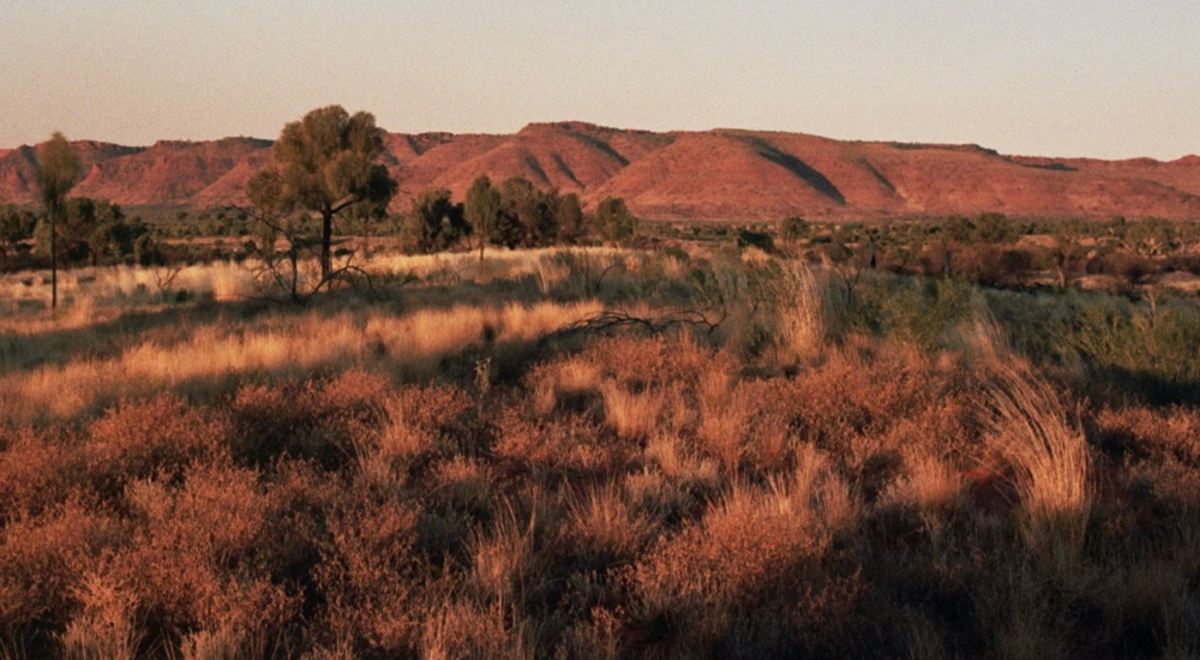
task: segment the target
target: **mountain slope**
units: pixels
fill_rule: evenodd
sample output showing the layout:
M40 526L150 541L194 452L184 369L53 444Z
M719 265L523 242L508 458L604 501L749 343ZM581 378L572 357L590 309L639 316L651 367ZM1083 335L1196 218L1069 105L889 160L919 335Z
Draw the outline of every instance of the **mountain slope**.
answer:
M632 210L647 219L770 220L795 215L817 218L932 216L997 211L1021 217L1106 217L1114 215L1200 219L1200 155L1164 162L1144 158L1115 161L1008 156L974 145L939 145L843 141L805 134L725 129L660 133L610 128L580 122L534 123L511 135L386 133L384 162L401 185L394 209L403 210L414 195L428 187L447 187L460 198L475 177L484 172L495 182L521 175L539 186L577 193L590 205L608 195L624 197ZM204 208L245 204L244 185L270 159L270 141L247 138L230 138L206 142L160 142L148 147L130 147L87 141L75 143L84 172L72 194L106 198L124 205L177 204ZM0 150L0 202L34 203L37 196L34 151L28 146Z

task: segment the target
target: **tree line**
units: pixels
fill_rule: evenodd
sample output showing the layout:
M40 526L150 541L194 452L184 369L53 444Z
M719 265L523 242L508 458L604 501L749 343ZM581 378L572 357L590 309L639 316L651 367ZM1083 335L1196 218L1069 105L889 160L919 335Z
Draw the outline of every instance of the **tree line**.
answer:
M56 131L49 140L37 146L35 162L37 182L43 209L40 215L12 204L0 207L0 254L6 263L15 255L24 252L25 241L33 239L39 253L49 256L51 273L51 308L57 308L57 277L59 264L88 261L95 265L102 260L124 260L129 256L146 263L158 253L148 227L139 221L128 221L120 207L105 200L66 197L80 176L79 158L62 134Z
M385 218L400 186L379 161L383 153L383 133L370 113L359 112L352 115L338 105L312 110L299 120L286 124L273 147L271 163L248 182L247 191L250 207L240 212L257 223L259 240L254 246L276 279L289 288L293 299L301 298L298 261L307 253L316 251L321 276L308 294L358 272L349 261L333 266L335 222L354 233L368 234L372 225ZM455 202L450 191L441 187L418 192L401 218L398 234L402 249L409 253L429 253L451 249L473 235L483 258L487 245L516 248L580 242L590 228L607 240L625 242L634 236L636 220L620 199L604 199L591 216L584 216L578 195L540 190L527 180L516 176L494 186L487 176L476 178L462 202Z
M384 135L369 112L350 113L336 105L312 110L299 120L287 123L272 148L270 163L247 183L248 208L237 208L238 216L253 224L259 241L248 244L268 260L277 257L280 237L287 243L282 253L295 271L297 259L314 251L320 268L322 287L345 273L345 266L334 269L335 229L369 232L372 226L389 217L389 207L400 188L381 161ZM524 178L514 177L495 185L484 175L475 180L463 201L455 202L447 189L427 189L415 195L407 212L400 215L398 233L402 249L410 253L427 253L454 248L473 236L482 258L487 245L515 248L580 243L590 234L621 244L633 238L637 222L620 198L603 199L592 214L585 214L577 194L541 190ZM50 256L52 307L56 305L58 264L117 260L149 263L162 257L149 226L139 220L128 221L120 207L107 201L67 197L80 175L80 162L69 143L59 132L37 147L35 163L42 207L40 215L14 205L0 206L0 248L3 258L22 251L26 241L34 238L38 253Z
M594 236L605 241L623 244L633 239L638 222L621 198L606 198L599 203L594 212L585 215L578 195L574 193L561 194L558 189L540 190L524 177L512 177L495 186L487 175L481 175L473 181L462 202L455 203L448 188L428 189L415 196L401 224L399 235L401 248L406 252L424 254L448 250L472 238L483 259L487 245L513 249L579 244Z
M0 253L5 259L30 251L27 242L31 240L37 253L49 255L54 241L59 263L90 263L95 266L101 263L130 261L149 266L157 252L150 227L138 218L128 219L121 207L106 200L78 197L65 200L52 237L48 214L39 214L11 203L0 208Z

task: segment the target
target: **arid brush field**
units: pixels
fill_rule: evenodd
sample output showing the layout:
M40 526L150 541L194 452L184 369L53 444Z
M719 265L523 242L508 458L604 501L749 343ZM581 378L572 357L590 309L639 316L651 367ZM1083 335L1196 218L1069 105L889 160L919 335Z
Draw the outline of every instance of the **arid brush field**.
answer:
M819 238L768 251L717 241L679 241L636 249L586 247L404 257L382 252L359 264L366 280L322 292L302 304L268 302L251 259L180 266L86 266L61 274L63 305L53 317L37 271L5 275L0 364L0 657L131 657L1032 658L1195 657L1200 651L1200 314L1194 296L1147 285L1111 292L978 286L950 271L930 277L828 257Z

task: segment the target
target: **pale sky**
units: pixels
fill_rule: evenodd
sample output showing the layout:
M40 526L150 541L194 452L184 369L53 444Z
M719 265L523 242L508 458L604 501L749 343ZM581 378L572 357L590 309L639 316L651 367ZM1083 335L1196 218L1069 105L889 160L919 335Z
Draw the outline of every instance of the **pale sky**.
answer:
M239 135L275 138L283 124L313 108L335 103L376 114L378 125L395 132L432 131L510 133L533 121L579 120L625 128L689 131L725 127L803 132L843 139L976 143L1010 154L1117 158L1148 156L1166 160L1200 152L1200 0L741 0L592 0L401 0L0 0L0 149L39 142L58 129L69 137L144 146L160 139L208 139Z

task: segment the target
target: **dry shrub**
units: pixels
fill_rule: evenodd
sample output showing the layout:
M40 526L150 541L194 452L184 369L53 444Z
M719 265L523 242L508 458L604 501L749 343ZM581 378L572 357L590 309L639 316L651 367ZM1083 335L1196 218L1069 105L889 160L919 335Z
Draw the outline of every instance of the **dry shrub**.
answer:
M960 403L966 398L967 382L957 370L945 370L912 352L887 350L875 355L862 356L843 352L834 353L820 365L802 371L791 380L773 379L757 386L755 398L776 408L775 414L787 415L794 434L823 448L843 452L857 439L874 439L882 449L896 449L899 444L917 442L939 450L962 449L964 439L978 434L971 429L977 425L971 406Z
M231 443L236 457L250 465L266 465L283 455L313 459L328 468L338 468L350 454L356 439L375 430L381 425L383 417L382 402L387 390L386 381L375 375L351 371L326 381L313 380L301 385L290 383L275 386L263 385L245 385L238 391L230 407L233 424Z
M909 538L918 529L932 541L935 553L945 552L954 540L953 531L963 519L961 515L968 500L965 478L945 460L934 455L923 454L915 448L906 452L902 460L901 475L889 485L883 488L875 502L873 523L881 539L892 537Z
M700 421L696 432L698 449L704 454L717 460L728 475L738 475L742 468L744 459L758 447L762 447L759 457L765 457L779 449L778 423L772 429L756 428L752 421L764 406L764 402L754 398L755 388L738 381L734 375L726 371L715 370L701 376L697 396ZM767 431L766 436L760 436L760 431Z
M65 625L77 607L78 599L76 588L88 573L96 570L104 554L119 549L126 543L127 529L120 521L108 515L90 512L75 502L52 507L38 516L11 522L0 531L0 630L15 631L36 624L54 628Z
M468 551L471 558L472 582L482 598L506 606L523 603L536 561L534 550L537 521L535 511L522 516L509 500L499 506L487 533L477 529L472 539Z
M623 649L622 630L624 622L610 610L599 608L593 608L588 619L573 626L566 631L557 650L557 656L585 660L619 660L626 657L628 649Z
M476 458L456 456L449 460L440 463L432 470L432 486L429 496L446 503L452 510L474 513L479 513L489 510L488 500L495 485L488 463Z
M618 337L595 342L584 351L583 358L600 365L602 380L598 387L603 400L606 420L621 438L643 440L663 429L682 431L703 422L696 400L704 382L714 381L709 409L710 424L714 434L727 407L723 405L727 392L738 368L735 359L727 352L717 352L702 346L685 334L673 337L638 338ZM738 419L730 419L726 425L737 424ZM722 443L726 441L726 434L720 434Z
M137 650L143 634L136 622L136 594L125 585L114 582L111 577L89 572L82 578L80 586L76 588L75 595L83 609L68 624L60 639L64 657L85 660L132 660L138 656Z
M964 482L958 471L954 469L945 461L935 456L912 452L904 459L905 473L887 491L883 499L888 502L912 505L927 511L936 511L956 508L963 494Z
M268 577L277 559L267 549L279 547L271 538L280 533L279 497L258 483L258 472L225 464L197 465L185 472L183 485L174 486L159 482L137 482L126 493L137 524L132 549L113 557L113 575L136 592L140 609L148 617L150 628L171 636L203 631L215 633L226 628L238 631L243 654L279 637L286 622L297 614L298 599Z
M650 621L665 618L672 629L686 632L680 648L706 648L731 630L737 612L762 607L783 591L799 589L813 577L817 561L828 548L834 531L852 521L857 511L847 484L835 474L823 456L812 448L805 450L796 470L789 478L769 480L767 489L735 483L728 495L705 514L699 522L686 526L678 535L664 540L629 571L639 620Z
M631 499L642 509L650 512L664 522L674 524L717 497L726 482L716 461L701 455L680 438L678 434L663 429L647 443L642 460L645 467L641 475L633 475L627 478Z
M715 370L733 371L737 369L736 360L726 352L717 352L702 345L688 335L683 333L672 336L639 337L635 336L618 336L591 342L577 359L599 365L603 379L613 381L632 391L639 391L656 386L668 386L675 383L697 383L702 374Z
M551 419L531 419L519 410L507 407L500 414L497 423L497 439L493 450L495 457L512 468L532 471L536 475L602 474L623 469L637 454L636 444L630 441L617 439L590 420L573 414L564 414Z
M1141 407L1128 407L1121 409L1106 408L1098 412L1093 420L1096 430L1096 441L1101 449L1119 459L1128 458L1139 460L1150 458L1171 458L1191 467L1200 467L1200 443L1196 442L1200 435L1200 411L1183 407L1175 407L1164 409L1153 409Z
M912 660L942 660L949 657L941 631L935 621L915 608L905 608L904 615L904 621L905 645L908 657Z
M474 415L476 403L466 391L456 386L428 386L424 387L407 387L386 399L385 408L388 423L383 430L385 436L390 432L401 434L407 432L418 438L427 438L435 449L444 454L459 452L472 454L480 450L479 431Z
M26 428L14 432L0 431L0 526L15 518L39 515L46 507L65 502L74 486L80 481L83 473L83 458L64 438Z
M598 392L602 376L600 365L590 360L576 356L533 367L526 379L527 387L532 393L534 410L540 415L549 415L559 408L583 412L593 405L593 399Z
M974 600L973 604L987 638L988 647L993 650L994 657L1015 659L1064 657L1065 641L1054 627L1054 612L1045 587L1044 579L1027 563L1015 558L997 563L980 581L973 590Z
M466 392L458 388L443 386L409 387L385 396L382 402L385 420L378 431L357 434L353 440L355 458L360 474L374 485L403 484L439 456L453 456L460 452L475 454L479 449L480 431L473 420L474 404Z
M728 475L742 474L746 470L752 470L751 474L765 475L790 469L793 465L791 458L796 438L792 432L792 416L771 397L778 391L773 384L762 380L741 380L729 372L713 371L702 376L697 394L700 423L696 427L696 448L701 455L713 458Z
M1197 556L1174 561L1154 560L1139 566L1128 566L1114 575L1103 603L1114 647L1132 655L1171 657L1194 657L1199 645L1195 633L1200 620L1196 618L1195 603L1189 603L1189 573L1195 572Z
M429 471L428 478L415 487L424 493L421 498L423 512L418 524L419 544L417 551L438 564L461 558L477 522L488 519L492 512L492 495L498 485L490 464L475 457L455 456L449 460L438 462Z
M174 395L164 394L144 402L131 402L109 410L104 416L89 426L89 440L86 447L87 477L102 497L111 498L119 494L127 482L156 476L165 479L177 479L188 465L195 461L213 461L225 451L224 445L230 429L223 417L206 408L191 407Z
M325 558L315 571L316 580L325 602L322 620L324 631L334 639L351 641L355 646L391 656L411 653L418 640L421 604L420 571L422 563L412 550L417 539L417 523L421 509L390 496L360 490L345 494L343 501L337 502L328 517L330 539L323 553Z
M834 305L828 279L819 277L805 263L790 263L783 268L779 283L778 316L778 342L782 362L809 361L819 357L823 353L830 338L837 334L839 326L839 312Z
M1027 544L1036 551L1046 554L1056 566L1062 567L1073 561L1081 549L1093 500L1091 489L1089 451L1083 432L1071 422L1059 397L1049 385L1024 369L997 365L986 387L986 399L983 403L992 413L991 425L994 447L1011 465L1015 472L1015 482L1024 514L1022 529Z
M695 511L718 493L719 483L716 466L711 463L703 463L708 468L707 479L698 478L690 482L685 479L669 477L660 472L647 470L627 476L624 485L629 503L633 510L655 524L672 526L692 517Z
M252 647L254 640L249 644L241 631L230 627L223 627L216 630L201 630L184 635L180 644L181 656L186 660L233 660L246 657L266 657L267 653Z

